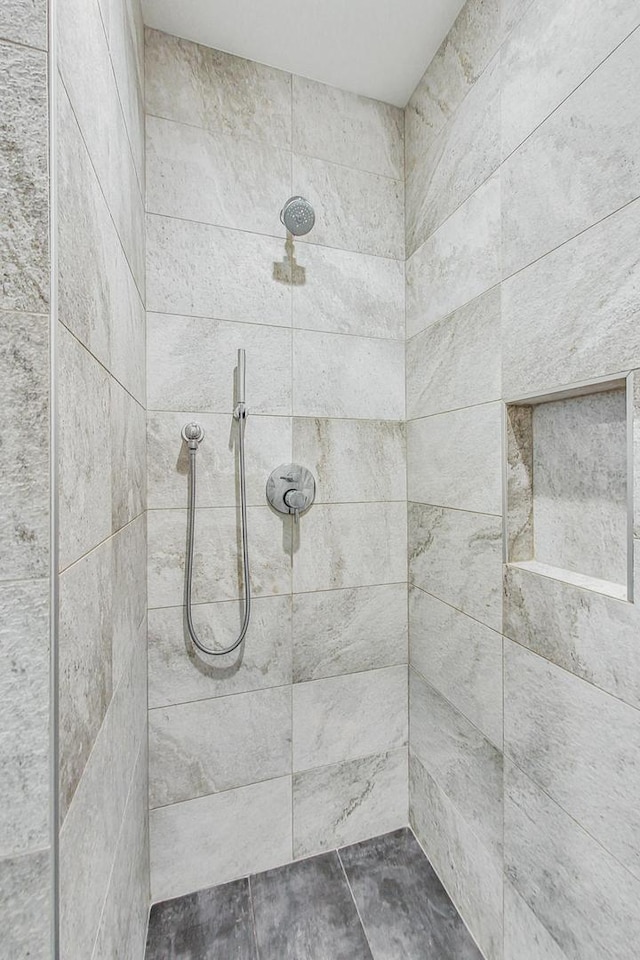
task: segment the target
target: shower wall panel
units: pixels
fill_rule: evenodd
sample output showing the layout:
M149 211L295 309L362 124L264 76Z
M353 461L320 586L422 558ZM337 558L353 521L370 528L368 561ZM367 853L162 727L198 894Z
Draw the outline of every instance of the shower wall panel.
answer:
M407 822L407 712L406 503L404 415L404 311L403 116L400 110L154 31L146 31L148 351L149 667L152 898L170 897L393 829ZM233 425L233 371L238 347L247 351L247 469L253 617L241 652L218 663L196 656L184 637L183 600L188 466L179 430L190 419L201 421L207 435L198 452L198 502L194 591L196 627L209 643L228 644L239 628L238 501ZM317 478L317 501L297 527L269 509L264 484L272 468L293 460L310 468ZM293 245L297 268L288 260L279 210L292 194L304 194L316 209L316 227Z

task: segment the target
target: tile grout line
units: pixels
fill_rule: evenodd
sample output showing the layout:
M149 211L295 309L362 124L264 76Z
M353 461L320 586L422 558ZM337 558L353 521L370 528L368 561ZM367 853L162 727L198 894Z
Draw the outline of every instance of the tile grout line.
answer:
M246 876L248 887L249 903L251 915L251 923L256 956L256 960L260 960L260 953L258 943L256 922L251 880L251 875Z
M340 854L340 848L336 848L335 851L353 903L354 904L360 925L371 955L372 960L374 960L374 955L364 922L350 882Z

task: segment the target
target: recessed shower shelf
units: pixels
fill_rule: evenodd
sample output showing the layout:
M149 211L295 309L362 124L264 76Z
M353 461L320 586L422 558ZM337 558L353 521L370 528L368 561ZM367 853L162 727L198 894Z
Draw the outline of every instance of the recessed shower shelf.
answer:
M627 586L621 584L597 578L534 560L511 562L511 566L532 572L540 576L562 581L568 584L585 589L621 600L627 600Z

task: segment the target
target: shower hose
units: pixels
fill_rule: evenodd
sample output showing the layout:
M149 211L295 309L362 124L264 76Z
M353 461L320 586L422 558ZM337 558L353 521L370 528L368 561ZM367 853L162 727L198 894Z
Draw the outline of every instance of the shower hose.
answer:
M251 609L251 598L247 528L246 486L244 440L245 434L246 412L243 404L238 404L234 415L238 423L238 438L243 566L244 594L244 614L240 631L235 641L227 647L219 649L212 649L202 642L194 627L192 613L192 593L196 496L196 459L199 441L195 439L189 441L189 491L185 597L186 619L189 634L193 643L202 653L213 656L223 656L236 650L244 639L249 625Z

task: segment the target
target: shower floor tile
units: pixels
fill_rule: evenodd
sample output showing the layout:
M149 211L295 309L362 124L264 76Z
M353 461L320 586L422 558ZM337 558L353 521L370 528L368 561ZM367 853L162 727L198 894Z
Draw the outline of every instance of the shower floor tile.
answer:
M152 906L145 960L402 960L482 960L481 955L410 830L404 829L243 879Z

